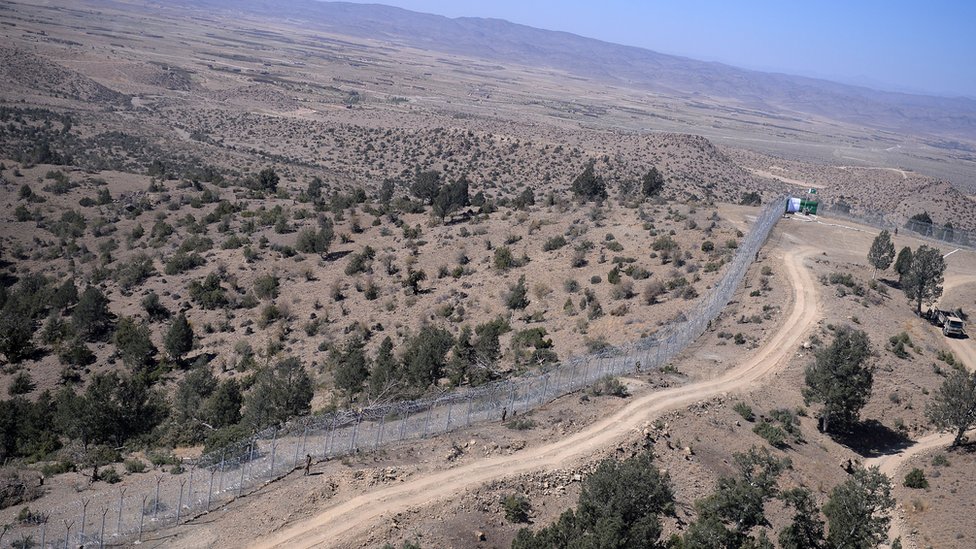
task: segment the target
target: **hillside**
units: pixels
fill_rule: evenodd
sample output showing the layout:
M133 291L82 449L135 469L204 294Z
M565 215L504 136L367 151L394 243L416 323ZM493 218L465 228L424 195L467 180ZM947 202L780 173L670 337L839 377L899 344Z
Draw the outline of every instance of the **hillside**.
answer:
M912 312L891 270L874 277L865 253L878 229L830 219L831 212L883 217L894 227L924 210L940 225L976 230L972 204L967 104L883 94L681 59L492 20L452 20L375 6L302 2L142 2L91 0L63 5L31 0L0 4L0 402L0 516L18 545L85 542L72 520L83 507L89 546L102 516L115 517L116 541L152 531L153 543L191 547L261 543L274 533L341 524L344 537L322 541L345 546L423 541L423 547L468 547L476 528L487 546L509 546L523 524L506 520L506 495L530 497L535 531L556 520L604 458L619 460L654 447L654 471L668 470L676 498L661 532L682 535L703 515L697 505L733 467L733 453L759 448L791 461L780 488L807 488L818 509L850 475L836 463L854 458L897 459L913 438L941 444L924 408L950 371L970 361L972 340L948 341ZM804 370L844 325L863 330L873 343L874 388L851 432L822 434L816 425L821 405L803 401ZM671 324L697 320L705 335L657 371L642 371L614 349L650 337L668 349ZM626 362L634 375L602 377L594 386L546 401L555 363L576 375L574 357L591 354L601 376L606 361ZM816 187L828 216L783 218L763 248L748 235L780 217L778 198ZM947 249L946 303L969 312L969 251ZM727 307L710 323L694 316L730 272L747 273ZM773 537L792 517L786 502L775 498L766 505L771 524L748 533ZM963 477L969 460L954 456L940 488ZM511 379L540 380L540 387L517 401ZM962 113L937 136L928 133L947 107ZM901 231L896 246L942 245ZM339 458L311 464L308 478L295 471L305 455ZM964 517L951 514L951 534L974 535ZM359 517L342 514L362 502L383 502ZM901 509L919 494L897 489ZM427 436L432 414L444 436ZM468 398L464 412L448 395Z

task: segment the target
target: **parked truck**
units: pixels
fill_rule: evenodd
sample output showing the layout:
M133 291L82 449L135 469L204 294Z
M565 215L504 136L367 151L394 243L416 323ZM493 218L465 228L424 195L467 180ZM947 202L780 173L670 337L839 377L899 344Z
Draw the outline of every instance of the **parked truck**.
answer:
M962 319L957 316L952 312L938 309L930 309L928 313L928 317L931 322L942 329L943 334L948 337L955 336L964 336L964 323Z

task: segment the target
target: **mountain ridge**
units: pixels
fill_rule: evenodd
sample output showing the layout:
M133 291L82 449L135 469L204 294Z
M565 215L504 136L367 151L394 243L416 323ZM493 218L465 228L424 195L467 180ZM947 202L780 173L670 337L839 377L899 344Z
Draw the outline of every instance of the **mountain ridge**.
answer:
M265 0L205 0L198 2L176 0L172 3L194 8L232 9L266 16L300 18L315 28L365 38L380 39L416 48L511 63L562 70L572 74L657 93L669 94L684 98L700 96L734 101L749 107L778 113L803 114L884 130L976 140L976 100L963 97L945 97L879 90L810 77L741 68L718 62L660 53L649 49L612 43L567 32L541 29L496 18L464 17L452 18L383 5L311 0L284 0L276 3Z

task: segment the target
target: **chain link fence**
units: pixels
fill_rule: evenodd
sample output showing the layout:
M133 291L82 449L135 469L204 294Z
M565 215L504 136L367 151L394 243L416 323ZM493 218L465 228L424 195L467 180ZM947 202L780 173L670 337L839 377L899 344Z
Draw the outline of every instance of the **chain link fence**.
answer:
M976 249L976 232L955 228L950 224L940 225L909 218L899 214L876 212L853 212L849 207L833 205L824 210L824 215L828 217L843 219L881 229L886 229L893 233L897 231L906 231L912 236L969 249Z
M305 466L306 455L316 460L330 459L403 441L419 439L502 418L504 413L511 417L588 386L602 378L663 367L704 332L727 305L783 211L785 197L769 203L758 214L749 233L741 242L723 277L694 308L649 336L626 346L605 349L599 353L573 358L526 375L447 393L437 397L297 418L282 426L270 428L245 441L187 463L180 474L143 475L143 483L122 488L111 499L95 496L44 511L48 515L42 524L18 526L5 535L13 547L99 547L141 540L147 531L174 526L219 507Z

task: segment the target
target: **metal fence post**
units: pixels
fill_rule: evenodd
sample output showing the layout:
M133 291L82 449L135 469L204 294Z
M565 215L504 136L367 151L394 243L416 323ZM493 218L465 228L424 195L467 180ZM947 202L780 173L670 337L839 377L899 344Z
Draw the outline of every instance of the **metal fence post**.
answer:
M144 520L146 512L146 503L149 497L148 494L143 497L141 510L140 512L139 535L138 540L141 541L143 532Z
M274 474L274 467L276 458L277 440L276 438L277 430L275 429L272 440L271 446L272 452L271 451L270 470L270 474L273 478Z
M453 399L452 399L450 400L449 401L449 405L446 422L445 432L449 432L450 430L450 426L451 416L453 408Z
M154 504L153 521L157 520L157 518L159 507L159 500L160 484L163 477L162 475L157 475L156 482L155 495Z
M244 486L245 472L248 464L253 458L253 449L255 440L255 436L252 436L250 442L247 461L242 461L241 466L241 470L240 483L238 489L238 498L242 495Z
M354 452L356 448L356 441L358 433L359 426L362 419L362 414L360 411L357 415L357 420L354 427L352 436L350 442L350 446L349 451Z
M192 494L193 482L193 477L196 466L195 465L191 466L189 479L187 491L187 501L190 502L190 506L192 506L193 498Z
M181 479L180 484L180 489L178 501L176 520L176 525L178 526L180 522L181 516L184 488L186 481L185 479Z
M118 515L116 535L120 536L122 531L121 527L122 523L122 514L124 494L128 488L123 487L119 487L119 498ZM43 542L41 546L43 548Z
M66 519L62 519L62 523L64 524L66 532L65 531L65 536L64 549L68 549L70 537L70 531L75 521L69 521Z
M384 412L380 419L380 423L377 431L377 435L376 440L374 446L374 450L376 450L382 441L383 430L384 430L386 414L384 409Z
M220 465L220 472L218 488L218 492L221 492L223 489L223 479L225 466L226 448L222 451L222 455Z
M212 490L214 477L216 473L216 466L210 472L210 479L208 489L207 504L206 509L209 513L211 506L212 494Z
M82 546L84 545L84 539L85 527L87 515L87 508L90 503L90 499L85 497L82 501L82 514L80 527L79 534L79 545Z
M466 426L470 426L471 422L472 400L472 394L469 392L467 396L467 405L466 422Z
M429 422L434 402L430 402L428 405L427 413L426 413L423 433L422 438L427 438L428 432Z
M100 530L99 537L99 548L102 549L104 548L104 536L105 524L106 516L108 511L108 507L104 508L102 513Z

